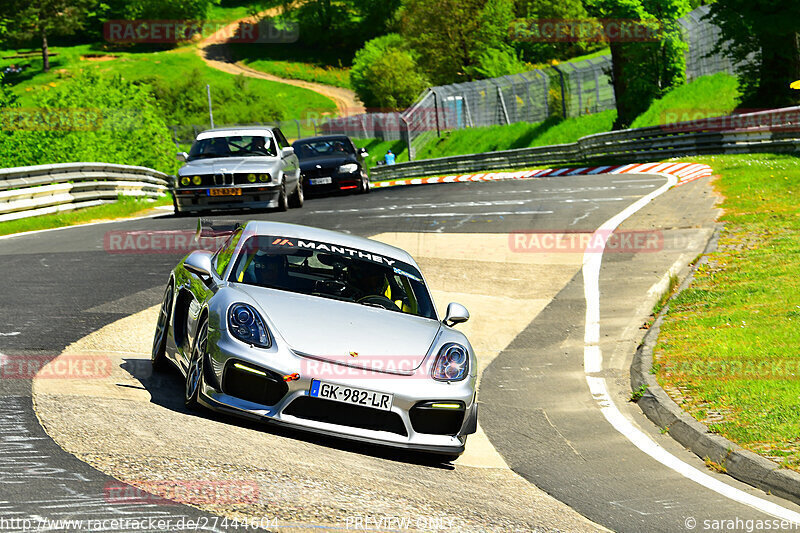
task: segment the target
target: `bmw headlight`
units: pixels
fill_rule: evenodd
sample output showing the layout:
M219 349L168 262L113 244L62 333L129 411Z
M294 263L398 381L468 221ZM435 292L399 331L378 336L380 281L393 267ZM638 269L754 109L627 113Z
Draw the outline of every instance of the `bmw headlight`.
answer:
M192 183L197 186L201 185L202 181L202 177L197 175L192 178Z
M358 169L358 165L355 163L351 163L342 165L337 169L339 173L347 174L356 172Z
M466 348L458 344L450 343L443 346L439 352L433 366L432 376L435 380L446 381L458 381L462 380L468 375L469 365L469 356Z
M183 176L180 180L180 184L183 186L189 186L191 182L191 181L190 177L186 176Z
M263 320L256 310L250 305L242 303L238 303L231 306L228 313L228 320L229 330L234 337L246 343L254 345L263 348L270 348L270 340L268 332Z

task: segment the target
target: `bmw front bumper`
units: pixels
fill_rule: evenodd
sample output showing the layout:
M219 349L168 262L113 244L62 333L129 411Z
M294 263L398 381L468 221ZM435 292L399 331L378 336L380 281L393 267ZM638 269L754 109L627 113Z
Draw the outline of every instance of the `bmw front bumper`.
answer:
M195 212L216 209L265 209L278 207L278 203L281 190L281 184L249 184L215 188L203 187L183 187L173 190L176 212ZM218 196L212 196L211 190L233 191L238 189L242 194L226 194Z

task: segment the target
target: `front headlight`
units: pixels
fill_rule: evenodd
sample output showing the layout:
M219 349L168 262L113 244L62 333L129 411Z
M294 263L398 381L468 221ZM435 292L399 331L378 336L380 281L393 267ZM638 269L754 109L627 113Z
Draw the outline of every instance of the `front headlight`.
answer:
M192 178L192 183L197 186L201 185L202 181L202 177L197 175Z
M270 340L268 332L263 320L258 313L252 306L242 303L238 303L231 306L228 313L228 318L229 330L234 337L246 343L254 345L263 348L270 348Z
M355 163L351 163L342 165L338 168L338 172L341 173L347 174L356 172L358 169L358 165Z
M468 375L469 365L469 357L467 349L459 344L450 343L445 345L441 348L433 365L432 376L435 380L446 381L458 381L462 380Z
M182 186L186 186L190 185L191 181L191 179L187 176L183 176L180 180L180 183Z

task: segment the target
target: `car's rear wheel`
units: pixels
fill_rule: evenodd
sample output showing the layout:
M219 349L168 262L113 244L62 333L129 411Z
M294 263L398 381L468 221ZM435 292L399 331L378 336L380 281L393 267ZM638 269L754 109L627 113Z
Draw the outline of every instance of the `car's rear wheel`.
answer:
M303 206L304 202L304 195L302 182L302 178L298 178L297 186L289 201L289 206L293 208L299 208Z
M277 210L283 212L288 210L288 202L286 188L285 180L281 187L280 193L279 194Z
M197 409L199 406L198 398L203 380L203 363L207 349L208 335L208 322L205 318L199 327L192 351L188 369L186 374L184 404L191 409Z
M168 336L169 324L172 308L172 303L174 292L171 281L166 288L160 310L155 333L151 356L151 361L153 369L157 371L162 370L166 364L166 341Z

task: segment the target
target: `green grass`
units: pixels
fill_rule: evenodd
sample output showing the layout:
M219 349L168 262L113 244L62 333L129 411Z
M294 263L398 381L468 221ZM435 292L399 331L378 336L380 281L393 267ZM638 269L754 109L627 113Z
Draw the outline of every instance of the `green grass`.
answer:
M231 46L234 57L253 69L285 78L296 79L320 83L345 88L351 88L350 81L350 70L348 61L342 62L341 57L332 54L328 51L312 50L293 44L264 46L264 45L240 43Z
M156 200L150 200L124 196L120 196L116 202L93 207L89 207L61 213L40 216L4 222L0 222L0 235L7 235L15 233L70 226L98 221L130 217L141 214L157 206L173 204L170 194L164 197Z
M86 54L106 54L102 48L91 45L81 45L73 47L60 47L53 49L60 54L52 60L52 70L48 73L41 73L41 58L26 61L32 65L12 88L20 97L20 102L23 106L30 103L34 91L49 90L48 84L60 84L69 73L82 69L94 69L102 72L117 73L129 80L158 77L166 81L173 79L177 81L186 77L195 69L199 71L204 82L211 85L212 91L223 87L233 90L235 77L207 66L190 46L174 50L148 53L108 52L114 59L106 61L90 61L80 59ZM261 98L275 103L284 113L285 118L303 117L308 115L317 116L327 113L334 114L336 109L333 101L310 90L270 81L248 78L245 83ZM266 117L261 116L257 107L241 105L233 101L226 104L234 109L215 109L215 118L226 115L236 117L233 121L242 123L267 121ZM204 110L182 117L184 124L206 124L209 120ZM0 67L13 63L13 60L0 60ZM12 54L0 51L0 56Z
M635 119L632 124L633 128L652 126L711 117L728 115L736 109L740 101L740 96L737 78L726 73L720 73L701 77L691 83L679 87L669 92L662 98L653 102L647 111Z
M396 162L408 162L408 155L404 141L382 141L378 139L353 139L354 144L359 148L366 148L369 154L366 163L366 167L370 169L375 166L379 160L384 160L384 157L388 150L392 150L396 157Z
M220 5L212 4L207 11L207 20L213 23L228 23L251 16L251 13L260 11L258 3L251 0L221 0Z
M706 256L708 263L700 266L692 286L678 295L671 303L656 348L657 377L661 384L680 388L683 394L683 408L702 421L710 410L724 413L724 420L710 425L710 429L736 442L745 448L777 460L786 466L800 471L800 354L797 349L800 344L800 263L797 259L800 247L800 158L786 155L730 155L690 158L693 162L707 163L721 176L714 185L724 197L725 225L717 251Z
M610 131L616 116L616 111L606 111L600 113L567 119L561 122L552 119L539 123L517 123L506 126L496 126L464 129L450 132L425 144L418 152L416 158L423 159L485 152L575 142L581 137L595 133Z

